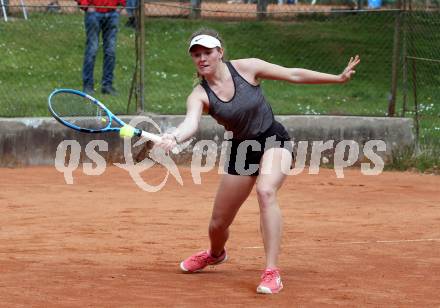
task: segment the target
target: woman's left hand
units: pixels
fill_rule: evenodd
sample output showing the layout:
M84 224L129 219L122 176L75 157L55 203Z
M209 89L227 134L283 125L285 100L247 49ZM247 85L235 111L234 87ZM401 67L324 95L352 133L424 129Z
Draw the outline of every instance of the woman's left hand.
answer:
M353 74L355 74L356 71L353 69L360 63L360 59L358 55L357 55L353 58L352 56L347 66L344 70L339 76L341 80L342 83L344 83L350 80Z

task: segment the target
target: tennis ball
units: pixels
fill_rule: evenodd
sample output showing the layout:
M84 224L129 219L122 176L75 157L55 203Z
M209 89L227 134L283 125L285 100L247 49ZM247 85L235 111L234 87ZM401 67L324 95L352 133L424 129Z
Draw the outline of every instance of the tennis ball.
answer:
M135 130L135 128L129 125L123 125L125 126L121 127L119 133L120 137L126 137L130 138L134 136Z
M101 121L102 123L106 123L107 121L108 120L104 117L101 117Z

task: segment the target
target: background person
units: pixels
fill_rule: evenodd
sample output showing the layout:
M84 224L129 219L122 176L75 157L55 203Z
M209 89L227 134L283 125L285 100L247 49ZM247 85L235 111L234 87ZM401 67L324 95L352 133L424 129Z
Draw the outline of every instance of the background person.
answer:
M137 24L136 12L138 5L138 0L127 0L126 11L127 11L128 19L128 20L125 25L127 27L135 29Z
M125 0L77 0L78 4L85 11L84 24L85 22L86 40L82 73L83 85L83 91L87 93L94 93L94 69L96 56L99 44L99 36L102 32L102 41L104 57L103 62L103 72L101 84L101 93L115 95L116 91L113 86L114 72L116 57L116 43L118 28L120 11L125 5Z

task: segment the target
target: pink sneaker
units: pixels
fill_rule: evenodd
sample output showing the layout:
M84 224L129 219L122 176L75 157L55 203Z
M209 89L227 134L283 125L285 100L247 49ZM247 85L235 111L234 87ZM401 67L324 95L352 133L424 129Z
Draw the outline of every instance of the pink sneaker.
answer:
M261 277L261 282L259 286L257 288L257 293L268 294L274 294L279 292L282 290L283 286L280 275L278 269L273 269L267 268L263 273Z
M182 271L192 273L201 271L204 268L209 265L216 265L225 262L227 259L227 255L225 249L222 254L218 257L213 257L210 255L210 251L203 251L196 254L188 258L179 264Z

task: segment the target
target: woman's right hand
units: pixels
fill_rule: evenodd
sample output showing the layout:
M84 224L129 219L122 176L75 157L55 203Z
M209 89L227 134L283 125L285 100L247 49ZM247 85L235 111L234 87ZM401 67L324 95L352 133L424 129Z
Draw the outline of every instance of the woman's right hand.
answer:
M170 133L166 133L161 136L162 140L160 142L156 143L155 142L155 146L159 147L165 150L167 153L177 146L177 141L175 135L174 135Z

